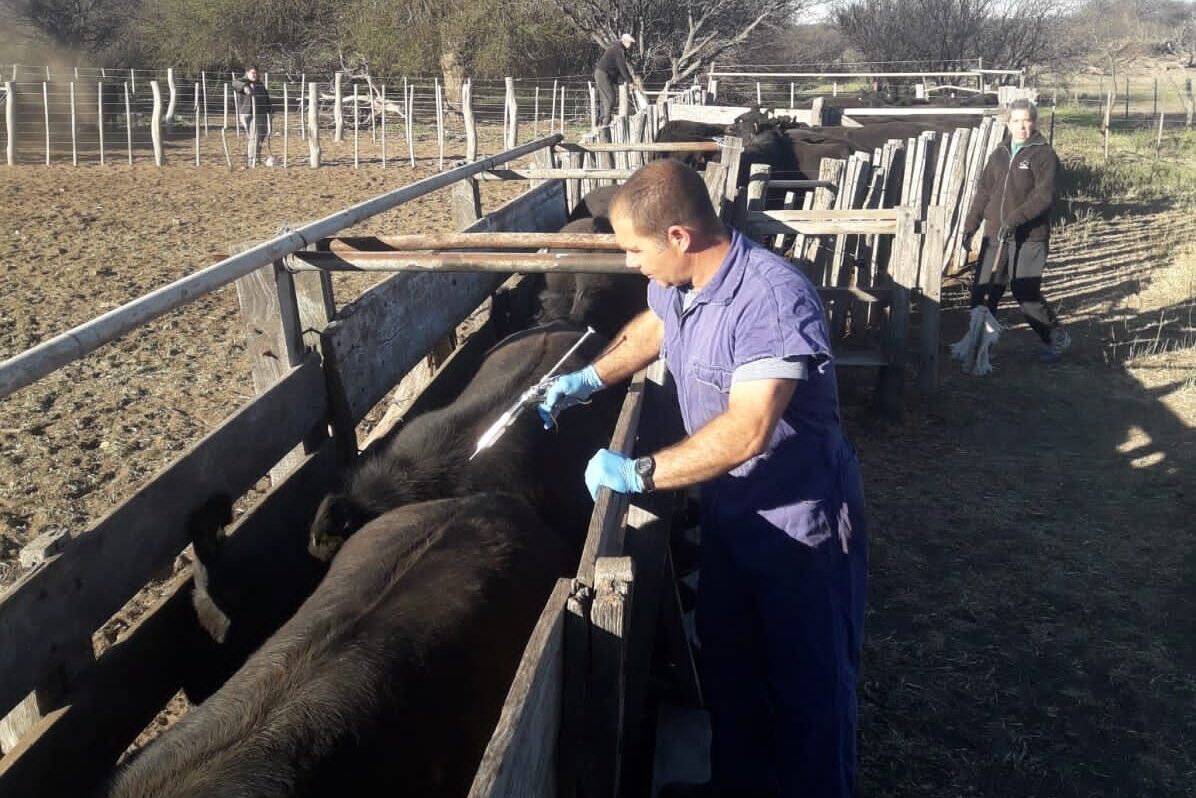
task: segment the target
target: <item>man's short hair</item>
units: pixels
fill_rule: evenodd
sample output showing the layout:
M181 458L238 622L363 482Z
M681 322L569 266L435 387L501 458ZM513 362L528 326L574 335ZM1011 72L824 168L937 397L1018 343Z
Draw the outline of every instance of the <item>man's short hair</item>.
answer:
M637 170L619 189L612 201L611 214L625 214L632 220L634 229L641 236L665 239L669 227L676 225L709 234L721 234L723 227L713 207L706 184L694 170L676 160L663 160L650 163Z
M246 75L251 71L260 71L257 65L252 64L245 66L244 73Z
M1020 98L1012 101L1008 107L1008 114L1007 118L1011 117L1013 111L1018 110L1028 111L1029 115L1032 120L1037 120L1037 108L1035 104L1028 99L1024 98Z

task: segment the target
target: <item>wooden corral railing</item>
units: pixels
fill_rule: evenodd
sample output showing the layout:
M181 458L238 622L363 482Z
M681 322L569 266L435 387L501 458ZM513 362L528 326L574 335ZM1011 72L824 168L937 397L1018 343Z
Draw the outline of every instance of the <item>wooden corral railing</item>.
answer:
M197 625L190 599L189 573L179 573L159 588L161 596L119 640L96 657L92 635L176 558L189 542L186 527L193 513L215 495L241 497L269 472L275 487L231 529L229 557L243 564L269 562L272 569L290 569L320 497L331 489L339 467L357 455L357 422L440 340L496 291L504 276L487 273L464 275L399 274L334 314L324 274L290 274L281 260L314 242L380 212L558 142L556 135L399 189L268 241L157 291L0 364L0 396L7 395L129 331L220 286L237 280L259 394L89 529L58 542L41 563L0 594L0 710L5 754L0 760L0 796L75 795L87 792L172 696L208 640ZM455 190L454 200L473 194L473 201L459 204L456 217L467 232L532 231L559 228L567 214L561 182L550 180L489 214L481 215L475 192ZM477 357L482 345L472 341L443 366Z
M624 761L642 741L638 739L654 645L662 645L677 664L680 687L693 703L698 703L697 674L684 637L668 543L678 496L668 493L631 497L600 490L577 575L573 580L561 580L552 594L527 645L495 731L475 777L469 798L540 796L617 796L624 783ZM611 449L633 456L656 449L679 427L675 395L662 362L634 376L611 440ZM658 618L671 634L657 636Z

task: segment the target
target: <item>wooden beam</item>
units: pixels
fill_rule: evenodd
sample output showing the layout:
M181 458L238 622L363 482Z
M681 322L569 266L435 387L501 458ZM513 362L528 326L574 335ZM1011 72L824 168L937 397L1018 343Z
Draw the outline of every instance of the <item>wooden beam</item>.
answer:
M324 332L323 347L329 379L331 408L336 435L348 445L355 440L352 431L365 414L424 356L433 343L448 334L502 282L501 274L399 274L371 289L357 301L345 307ZM566 222L562 183L551 181L524 194L478 221L470 232L555 230ZM305 257L318 256L322 253L305 253Z
M648 142L606 143L602 142L588 143L562 142L557 148L567 151L586 152L719 152L720 146L716 141L695 141L679 142Z
M65 705L44 718L15 751L0 760L0 798L21 798L32 795L87 795L110 772L117 759L184 682L186 672L207 671L211 664L203 657L214 645L197 623L192 600L190 574L182 573L165 583L162 597L139 619L120 642L106 650L66 699ZM319 501L332 484L335 474L331 446L309 457L283 484L271 490L250 512L241 518L225 540L222 557L233 555L248 568L259 566L267 556L276 581L287 577L278 571L285 557L278 557L279 548L296 542L295 531L309 525ZM298 539L300 549L306 545L304 537Z
M547 796L556 794L558 736L560 731L564 680L564 620L571 587L570 580L560 579L551 594L529 639L507 696L498 722L475 775L468 798L523 798L527 796Z
M494 273L503 274L541 272L600 273L620 274L628 272L624 256L608 252L599 254L511 252L498 253L476 252L444 252L440 253L398 252L298 252L287 258L287 267L296 272L308 270L337 271L386 272Z
M571 179L608 180L626 180L634 174L635 170L629 169L607 168L583 168L579 169L561 168L554 169L532 168L514 169L493 170L479 175L478 179L489 181L524 180Z
M394 251L455 250L508 250L554 248L582 249L596 251L621 252L612 234L519 232L494 232L480 231L467 233L408 234L371 237L342 237L325 239L318 243L334 253L351 255L364 251L378 251L384 247Z
M587 533L577 575L578 582L594 588L595 564L600 557L614 556L622 552L624 523L628 505L628 495L616 493L606 488L600 488ZM637 436L639 421L644 399L647 370L641 370L632 378L608 448L614 452L630 456Z
M587 780L593 795L609 798L619 795L622 775L621 749L624 727L629 626L636 575L633 560L629 557L600 557L595 566L594 598L590 610L591 632L590 651L590 688L586 711L590 722L587 750Z
M220 425L89 530L76 536L63 552L25 576L0 596L0 712L6 712L34 689L58 660L59 651L90 635L188 544L184 524L195 504L216 493L239 497L325 418L324 381L318 359L313 357Z
M970 116L996 115L1000 109L996 106L986 107L946 107L932 106L900 107L891 107L844 108L841 112L843 116L857 117L874 116L945 116L949 115Z

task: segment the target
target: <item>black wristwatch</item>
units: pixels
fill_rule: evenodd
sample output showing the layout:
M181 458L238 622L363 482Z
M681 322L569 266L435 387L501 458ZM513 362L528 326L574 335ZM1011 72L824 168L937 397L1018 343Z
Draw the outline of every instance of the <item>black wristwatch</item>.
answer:
M656 465L655 459L650 456L637 458L634 462L635 472L641 479L645 493L653 492L655 488L653 477Z

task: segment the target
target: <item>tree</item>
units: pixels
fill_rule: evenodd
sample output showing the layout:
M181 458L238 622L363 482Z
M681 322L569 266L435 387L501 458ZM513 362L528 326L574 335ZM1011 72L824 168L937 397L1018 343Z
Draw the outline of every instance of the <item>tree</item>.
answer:
M134 4L129 0L28 0L23 9L24 15L32 25L42 32L56 44L83 51L93 50L107 43L128 20Z
M846 38L871 60L919 62L920 68L945 69L957 67L961 61L983 58L986 64L1014 69L1046 61L1057 41L1056 31L1066 5L1049 0L869 0L846 0L835 9L834 18Z
M636 36L639 61L645 70L667 65L668 75L664 88L666 92L670 87L694 76L703 67L731 49L744 44L758 29L788 20L808 4L806 0L656 0L553 0L557 8L602 48L617 40L620 34L630 32Z

